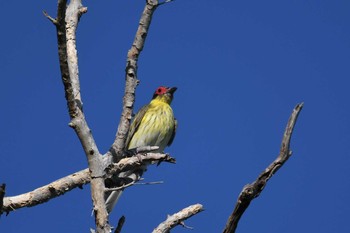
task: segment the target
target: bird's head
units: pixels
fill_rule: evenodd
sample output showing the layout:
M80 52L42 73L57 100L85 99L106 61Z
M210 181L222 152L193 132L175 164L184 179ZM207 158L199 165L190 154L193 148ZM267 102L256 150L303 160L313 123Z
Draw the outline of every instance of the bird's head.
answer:
M157 88L153 95L153 98L151 99L156 99L167 103L170 104L173 98L173 95L174 93L177 89L177 87L167 87L161 86Z

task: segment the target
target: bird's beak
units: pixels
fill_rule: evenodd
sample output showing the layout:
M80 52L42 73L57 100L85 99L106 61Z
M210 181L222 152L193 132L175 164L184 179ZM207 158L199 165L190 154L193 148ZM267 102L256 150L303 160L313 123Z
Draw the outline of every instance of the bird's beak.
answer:
M174 94L174 93L177 89L177 87L173 87L169 88L167 92L173 94Z

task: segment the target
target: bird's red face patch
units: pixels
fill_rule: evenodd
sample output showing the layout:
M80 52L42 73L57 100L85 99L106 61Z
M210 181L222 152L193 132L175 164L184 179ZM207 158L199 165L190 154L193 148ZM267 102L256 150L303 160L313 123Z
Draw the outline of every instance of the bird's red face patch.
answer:
M167 87L161 86L157 88L154 94L155 95L162 95L166 93L167 93L167 92L169 88Z

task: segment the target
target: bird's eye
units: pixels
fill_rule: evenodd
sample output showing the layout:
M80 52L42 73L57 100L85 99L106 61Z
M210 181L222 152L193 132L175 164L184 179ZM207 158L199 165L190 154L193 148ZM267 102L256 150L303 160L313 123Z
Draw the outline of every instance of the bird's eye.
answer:
M161 88L158 88L157 92L160 93L161 93Z

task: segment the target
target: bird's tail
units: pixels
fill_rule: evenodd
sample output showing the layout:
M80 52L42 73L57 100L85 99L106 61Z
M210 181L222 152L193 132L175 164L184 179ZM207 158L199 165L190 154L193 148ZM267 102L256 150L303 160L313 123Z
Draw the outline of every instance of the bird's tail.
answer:
M116 191L111 191L111 192L106 194L106 201L105 203L108 214L109 213L111 212L117 203L120 197L123 192L122 190L118 190Z
M119 177L125 181L124 184L124 186L128 186L128 184L137 182L138 181L139 181L142 175L147 168L147 166L145 165L143 166L142 166L136 170L125 172L120 173L119 176ZM106 203L105 201L105 203L107 211L109 214L111 212L119 200L120 197L123 192L123 188L119 190L111 191L106 193L105 196Z

